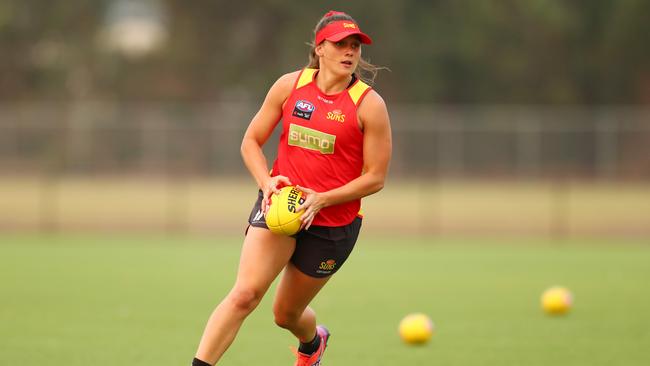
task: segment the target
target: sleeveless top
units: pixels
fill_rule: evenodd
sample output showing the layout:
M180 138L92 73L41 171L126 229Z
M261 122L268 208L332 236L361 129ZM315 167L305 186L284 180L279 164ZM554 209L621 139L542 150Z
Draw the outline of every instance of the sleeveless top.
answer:
M278 147L277 158L273 165L272 175L286 175L294 185L300 185L321 192L340 187L360 176L363 168L363 134L359 126L357 115L357 107L371 89L369 85L358 79L354 80L344 91L333 95L326 95L316 86L315 77L319 70L306 68L301 71L290 95L286 101L282 111L282 131ZM313 220L313 225L335 227L349 224L360 214L361 200L357 200L322 208Z

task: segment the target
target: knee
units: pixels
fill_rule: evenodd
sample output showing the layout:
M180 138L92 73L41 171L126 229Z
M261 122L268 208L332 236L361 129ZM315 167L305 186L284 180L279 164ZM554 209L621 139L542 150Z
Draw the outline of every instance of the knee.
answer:
M234 288L231 292L229 296L229 301L232 306L238 311L244 313L249 313L253 311L260 302L262 297L262 293L258 291L252 289L242 288Z
M274 320L277 325L282 328L286 329L290 329L296 325L300 317L300 314L294 312L276 309L274 309Z

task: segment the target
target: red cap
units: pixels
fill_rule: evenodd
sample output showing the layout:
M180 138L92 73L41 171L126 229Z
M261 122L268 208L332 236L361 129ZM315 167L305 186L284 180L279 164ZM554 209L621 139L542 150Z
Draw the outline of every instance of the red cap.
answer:
M317 32L315 39L315 45L320 45L325 39L333 42L337 42L351 35L358 35L363 44L371 44L372 40L369 36L361 31L355 22L347 20L339 20L330 23ZM329 16L339 14L346 14L340 12L330 11L325 16Z

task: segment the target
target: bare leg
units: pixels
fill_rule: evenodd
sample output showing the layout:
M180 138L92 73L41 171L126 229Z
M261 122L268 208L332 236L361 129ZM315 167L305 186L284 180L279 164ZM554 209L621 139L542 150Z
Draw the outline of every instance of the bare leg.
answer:
M254 227L250 227L243 246L236 282L232 289L229 293L216 308L208 320L195 357L211 364L215 364L220 358L233 341L244 320L257 306L270 285L287 263L295 248L295 238L273 234L268 230Z
M274 302L274 311L275 321L277 325L290 331L302 342L308 342L312 340L316 333L316 319L315 312L308 305L311 301L327 282L330 277L322 278L314 278L303 273L299 270L290 262L286 268L281 280L278 285Z

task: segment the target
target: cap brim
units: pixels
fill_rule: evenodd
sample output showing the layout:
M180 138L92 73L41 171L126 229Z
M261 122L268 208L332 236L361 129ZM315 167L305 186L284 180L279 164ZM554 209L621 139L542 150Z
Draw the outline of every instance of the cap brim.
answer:
M337 33L326 38L325 39L333 42L337 42L349 36L354 35L358 35L362 44L372 44L372 39L366 34L362 32L358 31L345 31L347 32L343 32Z

